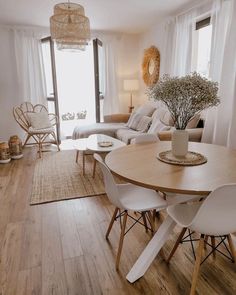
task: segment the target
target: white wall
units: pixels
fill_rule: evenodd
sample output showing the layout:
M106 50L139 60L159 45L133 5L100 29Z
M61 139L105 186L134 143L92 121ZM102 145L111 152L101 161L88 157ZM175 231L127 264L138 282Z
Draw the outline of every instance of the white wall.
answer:
M118 86L120 106L120 111L124 113L128 113L128 107L130 103L130 94L124 91L123 84L125 79L139 79L140 72L141 66L141 61L139 57L139 47L140 35L130 34L122 34L119 39L119 47L117 51L118 58L117 63ZM137 106L139 102L139 97L138 93L133 93L133 105Z
M158 24L157 24L152 27L146 32L140 36L139 55L140 62L142 65L142 61L144 54L144 50L152 46L156 46L159 49L160 53L160 76L164 74L165 72L165 66L166 58L165 47L166 41L165 22L162 23ZM139 104L141 104L147 101L147 97L145 93L146 86L142 78L142 73L140 69L140 73L139 77L140 79L140 83Z

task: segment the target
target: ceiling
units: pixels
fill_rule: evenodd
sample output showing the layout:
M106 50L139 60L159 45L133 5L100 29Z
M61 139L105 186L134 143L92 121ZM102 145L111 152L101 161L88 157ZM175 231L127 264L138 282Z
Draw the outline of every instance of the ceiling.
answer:
M140 33L145 31L153 24L159 22L166 17L174 14L189 7L189 6L200 2L203 0L131 0L73 0L70 2L76 2L84 6L86 15L89 17L92 29L95 30L111 31L133 33ZM53 12L53 6L57 3L65 1L47 0L0 0L0 23L3 24L29 25L44 26L49 27L49 18Z

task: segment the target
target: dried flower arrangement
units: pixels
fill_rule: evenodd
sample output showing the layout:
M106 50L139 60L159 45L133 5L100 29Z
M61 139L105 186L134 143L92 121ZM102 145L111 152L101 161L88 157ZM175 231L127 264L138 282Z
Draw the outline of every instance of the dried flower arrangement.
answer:
M155 100L162 101L167 107L170 113L175 125L176 129L185 129L188 123L195 115L199 113L205 109L210 107L217 106L220 102L220 101L217 95L218 91L218 83L208 80L195 72L190 74L183 77L171 77L168 75L164 75L154 86L147 88L147 93L149 97Z

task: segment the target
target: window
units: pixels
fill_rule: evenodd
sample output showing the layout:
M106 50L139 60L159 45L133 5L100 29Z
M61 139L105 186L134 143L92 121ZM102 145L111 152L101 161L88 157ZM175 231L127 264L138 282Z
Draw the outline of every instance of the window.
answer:
M210 59L211 50L212 30L212 26L210 22L210 17L208 17L200 21L196 22L196 25L193 36L193 54L192 71L195 71L207 78L209 77Z

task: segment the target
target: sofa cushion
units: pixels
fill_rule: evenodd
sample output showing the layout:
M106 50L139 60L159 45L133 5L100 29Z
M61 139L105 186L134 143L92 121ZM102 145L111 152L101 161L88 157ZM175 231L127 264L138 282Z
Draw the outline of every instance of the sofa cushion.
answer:
M125 128L118 129L116 132L116 138L126 143L126 144L130 144L131 139L136 138L138 135L143 134L139 131L137 131L127 128L129 127L125 127Z
M150 133L157 134L161 131L165 131L170 130L171 127L169 126L167 126L160 121L159 119L154 119L156 120L153 120L151 125L150 128L149 128L147 133Z
M49 119L49 116L47 112L38 112L40 113L32 112L33 113L28 112L27 115L29 121L32 128L35 129L43 129L52 127L52 125Z
M163 119L165 115L168 111L165 109L160 107L155 110L155 111L152 115L152 121L157 120L155 119L161 120Z
M200 116L200 114L196 114L188 123L186 129L191 129L196 128L200 119L201 114Z
M146 104L139 106L136 110L135 108L135 113L138 113L142 115L143 116L152 116L152 115L156 109L156 107L155 107L151 104L150 103L146 103Z
M115 137L116 131L121 128L124 127L125 127L125 123L96 123L94 124L82 126L76 126L73 132L72 138L74 139L85 138L92 134L104 134L113 137Z
M136 130L138 125L140 121L143 116L144 115L135 112L133 113L132 113L126 125L126 127L130 128L134 130Z
M143 116L139 122L137 126L136 130L142 132L146 132L150 126L152 119L151 117L147 116Z

